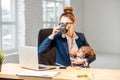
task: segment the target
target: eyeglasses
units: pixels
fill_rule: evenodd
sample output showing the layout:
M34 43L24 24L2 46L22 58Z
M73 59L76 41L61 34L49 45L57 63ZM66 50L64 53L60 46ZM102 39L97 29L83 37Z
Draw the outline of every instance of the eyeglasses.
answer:
M68 25L73 23L71 22L67 22L65 23L61 23L57 24L60 25L67 24Z

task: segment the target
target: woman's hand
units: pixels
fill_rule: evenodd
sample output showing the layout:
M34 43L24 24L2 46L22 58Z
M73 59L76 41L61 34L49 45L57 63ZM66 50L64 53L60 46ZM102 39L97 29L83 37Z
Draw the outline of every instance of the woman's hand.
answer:
M54 27L51 35L56 35L59 31L60 33L60 27L58 26L59 27Z

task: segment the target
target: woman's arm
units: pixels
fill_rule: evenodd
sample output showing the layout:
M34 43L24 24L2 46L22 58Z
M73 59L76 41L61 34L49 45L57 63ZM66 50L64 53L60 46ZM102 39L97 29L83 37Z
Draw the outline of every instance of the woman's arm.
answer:
M93 58L87 57L86 59L88 64L89 64L95 60L96 58L96 56L95 53Z
M85 59L81 58L83 59L80 58L74 59L72 63L76 65L80 65L80 64L85 66L82 67L89 67L89 64L97 58L95 57L93 58L89 59L91 58L83 58Z
M60 32L60 27L58 26L59 27L54 27L52 32L50 36L48 37L40 44L38 49L40 50L38 50L40 54L41 53L47 52L47 51L55 46L54 37L56 35Z
M46 52L53 47L54 47L54 44L52 44L53 42L53 40L52 40L47 37L44 41L40 44L38 50L39 48L38 52L39 50L39 53L43 53Z

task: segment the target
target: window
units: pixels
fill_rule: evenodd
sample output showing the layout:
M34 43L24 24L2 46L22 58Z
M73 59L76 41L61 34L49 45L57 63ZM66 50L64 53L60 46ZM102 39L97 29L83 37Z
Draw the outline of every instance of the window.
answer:
M8 52L15 50L16 48L16 20L15 5L15 0L1 0L2 14L2 50L5 51L10 51Z
M63 11L64 6L70 6L70 0L42 0L42 4L43 14L43 28L48 28L53 27L57 25L59 21L59 17L60 15Z

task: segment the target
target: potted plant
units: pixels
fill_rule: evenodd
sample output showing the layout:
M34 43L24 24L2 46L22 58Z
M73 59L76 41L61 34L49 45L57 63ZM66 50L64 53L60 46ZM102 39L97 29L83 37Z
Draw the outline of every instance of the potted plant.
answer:
M2 64L4 56L3 52L0 51L0 71L1 73Z

